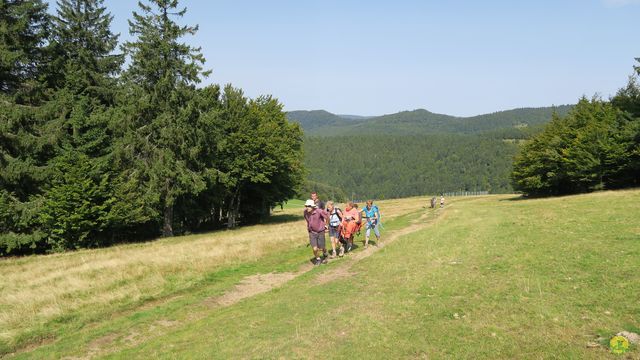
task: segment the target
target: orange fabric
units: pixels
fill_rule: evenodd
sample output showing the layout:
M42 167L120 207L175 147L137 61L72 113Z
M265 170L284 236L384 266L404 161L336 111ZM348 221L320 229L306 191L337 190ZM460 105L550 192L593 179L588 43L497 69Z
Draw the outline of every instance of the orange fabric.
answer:
M358 228L358 223L357 225L355 221L349 221L343 220L342 225L341 223L340 229L342 236L346 239L350 238L354 235L353 234L357 232Z

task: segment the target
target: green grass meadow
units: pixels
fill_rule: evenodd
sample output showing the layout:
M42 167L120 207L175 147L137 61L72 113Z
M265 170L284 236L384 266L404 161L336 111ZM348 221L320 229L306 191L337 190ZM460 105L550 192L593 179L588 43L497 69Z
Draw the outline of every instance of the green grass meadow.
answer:
M305 200L296 199L292 199L288 201L283 205L284 210L285 209L301 209L304 207L305 201Z
M52 336L5 356L12 358L212 359L243 358L285 359L296 358L439 359L640 359L640 349L633 345L624 355L612 355L607 344L610 337L622 330L640 332L640 190L631 190L545 199L520 200L512 196L489 196L452 199L444 209L414 209L386 223L383 235L387 237L411 225L419 229L397 239L367 257L356 259L357 253L306 272L276 288L227 306L210 306L207 300L222 295L245 277L256 273L293 272L303 266L310 254L309 248L299 246L219 269L174 296L133 309L85 321L76 319L52 328Z

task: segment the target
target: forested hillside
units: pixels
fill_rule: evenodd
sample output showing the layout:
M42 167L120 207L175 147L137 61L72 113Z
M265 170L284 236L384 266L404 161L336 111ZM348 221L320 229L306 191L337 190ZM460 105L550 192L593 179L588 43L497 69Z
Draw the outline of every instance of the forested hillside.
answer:
M354 119L349 120L322 110L312 111L294 111L287 114L290 120L301 124L307 136L324 136L374 134L408 135L441 133L474 134L513 128L518 129L535 126L548 122L554 112L561 116L566 115L572 106L568 105L556 106L558 107L526 108L516 109L469 117L457 117L433 113L423 109L402 112L370 118Z
M295 111L287 113L287 118L291 121L299 123L306 133L310 133L315 130L320 131L323 129L330 127L340 127L349 124L351 121L347 119L323 110L314 110L312 111Z
M333 185L344 190L349 198L353 195L357 198L394 198L456 190L487 190L493 193L511 192L509 181L512 160L519 146L513 143L481 136L447 134L443 135L386 136L380 135L366 135L343 137L306 137L305 142L305 163L309 172L308 179L314 182Z
M523 108L464 118L432 113L423 109L370 118L346 118L323 111L299 111L287 113L289 119L299 122L305 131L305 163L309 173L304 192L315 189L333 198L352 197L392 198L461 190L470 191L478 190L501 193L513 191L509 178L513 159L522 141L539 133L554 114L565 116L573 106L534 108Z

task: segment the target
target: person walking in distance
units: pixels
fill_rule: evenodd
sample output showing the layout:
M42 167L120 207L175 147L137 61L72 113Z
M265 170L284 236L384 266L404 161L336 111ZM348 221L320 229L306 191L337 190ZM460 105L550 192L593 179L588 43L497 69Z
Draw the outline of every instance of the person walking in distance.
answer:
M374 233L376 237L376 241L375 245L377 246L380 241L380 233L379 229L380 215L378 207L374 205L372 200L368 200L365 207L363 208L362 212L364 215L365 221L365 240L364 247L367 248L368 246L371 230L373 229Z
M314 256L314 265L319 265L327 262L326 257L322 260L319 254L323 254L326 252L325 239L326 224L329 217L326 211L317 207L316 203L310 199L305 202L304 217L306 221L310 245L312 248Z
M443 208L445 203L445 199L443 195L441 195L440 202L440 207Z
M341 209L335 206L333 201L328 201L326 205L327 207L326 211L329 215L329 233L332 249L331 258L335 258L337 255L336 250L336 246L340 245L340 253L343 254L344 250L342 245L339 241L340 233L340 225L342 221L343 215Z

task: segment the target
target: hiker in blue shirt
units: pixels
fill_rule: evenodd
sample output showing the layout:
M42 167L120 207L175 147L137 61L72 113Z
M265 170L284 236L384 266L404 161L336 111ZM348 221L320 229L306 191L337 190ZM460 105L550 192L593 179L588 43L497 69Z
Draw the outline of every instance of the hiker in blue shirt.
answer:
M366 221L365 226L366 231L365 234L365 242L364 247L367 248L369 240L371 229L373 229L376 239L375 245L378 246L380 239L380 233L379 229L380 223L380 213L378 207L374 205L372 200L368 200L366 204L362 211L363 217Z

